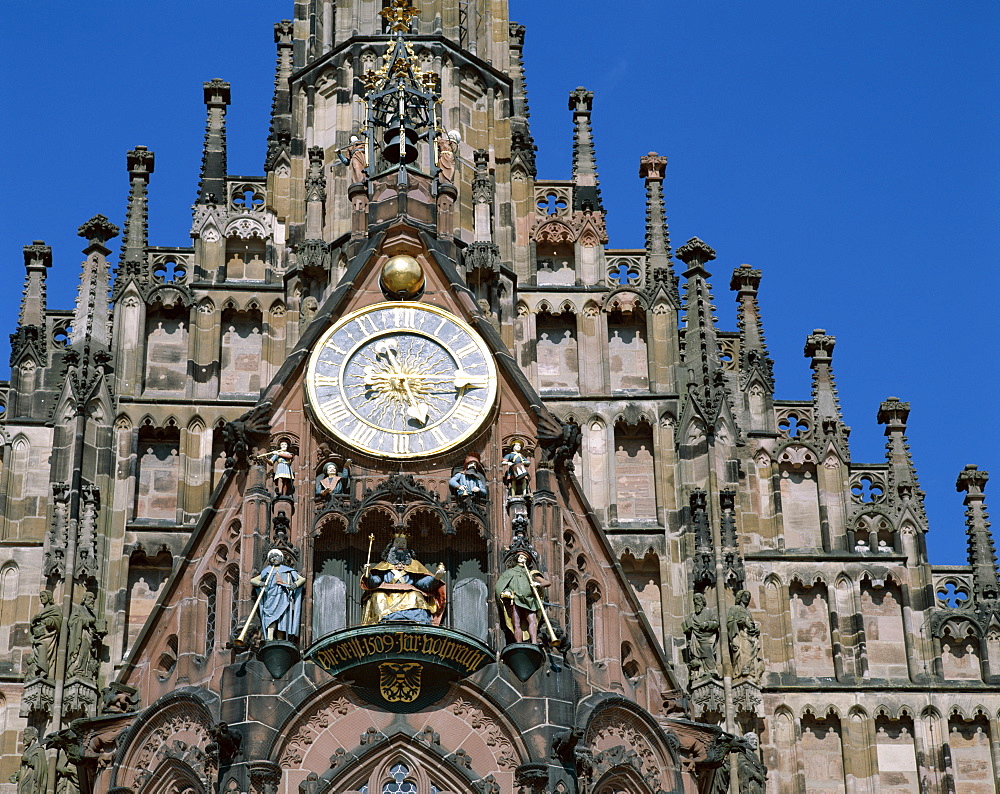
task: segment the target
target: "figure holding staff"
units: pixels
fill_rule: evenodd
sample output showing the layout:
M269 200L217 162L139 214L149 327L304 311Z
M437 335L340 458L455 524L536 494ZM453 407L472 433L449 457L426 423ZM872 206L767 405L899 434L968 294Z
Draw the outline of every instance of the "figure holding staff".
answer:
M529 555L521 550L510 562L510 566L498 579L495 590L500 601L506 632L511 641L515 643L529 642L538 645L538 615L542 616L550 638L555 639L555 633L548 619L539 588L547 588L552 584L539 570L528 568Z
M293 568L285 564L283 552L278 549L272 549L267 556L268 565L263 568L258 576L251 579L251 584L262 589L255 606L255 611L259 607L266 640L284 640L298 635L301 615L302 587L306 580ZM248 620L248 626L254 615L253 612Z

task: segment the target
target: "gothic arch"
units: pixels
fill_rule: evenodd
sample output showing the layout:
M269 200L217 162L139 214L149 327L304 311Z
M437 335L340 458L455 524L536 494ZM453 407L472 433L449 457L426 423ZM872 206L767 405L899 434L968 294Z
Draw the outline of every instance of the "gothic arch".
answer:
M284 724L276 727L276 741L270 753L271 760L290 772L298 770L302 773L330 768L331 753L348 761L358 758L371 759L371 769L398 745L405 744L410 751L433 745L438 748L430 758L436 762L443 758L468 757L472 774L479 778L493 776L503 790L513 790L515 769L530 758L520 731L510 722L503 709L468 682L454 688L436 707L433 734L421 738L399 734L393 714L370 708L347 687L335 681L319 689L292 714ZM344 783L346 774L338 762L330 782ZM455 746L453 737L462 737L460 746ZM349 775L358 775L354 766Z
M354 756L350 764L340 763L322 777L328 780L323 792L357 791L366 786L369 792L380 792L394 783L399 786L388 790L412 791L416 794L428 794L434 788L460 794L476 794L475 780L478 776L471 770L472 760L460 747L458 752L448 753L435 742L434 734L425 738L422 734L412 737L397 734L387 742L375 742ZM459 764L467 764L468 771L463 771ZM351 766L345 771L342 766ZM405 787L408 782L413 788Z
M208 792L210 784L205 749L210 740L209 729L214 723L218 705L217 698L198 692L174 692L162 698L145 711L119 738L114 760L110 789L120 786L145 793L165 794L183 789L164 788L162 782L180 778L184 775L198 783L197 792Z
M578 708L575 723L583 735L583 743L593 752L595 771L601 781L608 782L623 773L635 775L642 783L643 789L626 788L627 791L650 790L678 791L683 789L677 752L679 745L676 738L666 733L650 714L624 697L607 693L601 693L584 699Z

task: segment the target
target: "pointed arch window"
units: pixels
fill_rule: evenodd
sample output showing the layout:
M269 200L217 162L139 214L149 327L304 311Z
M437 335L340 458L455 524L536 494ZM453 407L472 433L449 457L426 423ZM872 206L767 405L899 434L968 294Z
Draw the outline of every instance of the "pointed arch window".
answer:
M205 603L206 626L205 633L205 647L204 652L207 657L214 651L215 647L217 628L217 590L218 590L216 577L210 574L203 578L200 587Z
M595 618L596 606L599 602L601 598L600 588L597 584L592 582L587 586L586 593L586 617L587 649L588 655L591 661L595 660L596 654L596 622Z

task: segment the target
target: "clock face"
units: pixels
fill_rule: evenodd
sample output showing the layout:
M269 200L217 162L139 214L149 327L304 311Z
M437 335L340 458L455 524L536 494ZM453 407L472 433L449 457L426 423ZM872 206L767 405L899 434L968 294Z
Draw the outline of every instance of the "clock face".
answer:
M374 456L396 458L422 457L447 451L469 438L483 423L493 407L497 389L496 366L484 341L465 322L436 306L414 302L378 303L346 315L324 334L311 355L306 380L310 403L318 420L331 434L349 446Z

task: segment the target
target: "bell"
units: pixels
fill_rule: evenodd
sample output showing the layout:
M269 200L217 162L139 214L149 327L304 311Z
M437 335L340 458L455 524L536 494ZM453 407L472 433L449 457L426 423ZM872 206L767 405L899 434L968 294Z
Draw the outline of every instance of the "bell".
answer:
M400 128L397 122L386 130L383 136L384 146L381 154L385 160L393 164L408 164L413 162L417 159L418 153L415 145L419 135L409 124L404 122L403 129L404 140L401 151L400 140Z
M508 645L501 651L500 658L512 670L520 682L525 682L542 666L545 656L542 650L537 645L526 643L513 643Z
M259 659L265 666L274 679L280 679L300 658L298 647L292 642L277 640L265 642L258 650L257 655Z

